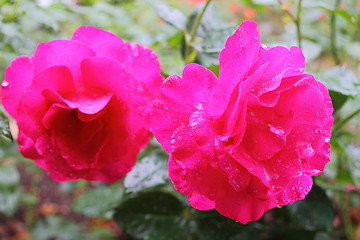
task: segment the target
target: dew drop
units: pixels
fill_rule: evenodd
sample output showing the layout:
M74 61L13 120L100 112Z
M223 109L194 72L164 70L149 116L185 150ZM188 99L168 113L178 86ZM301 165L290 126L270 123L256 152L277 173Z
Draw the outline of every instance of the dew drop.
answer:
M4 80L1 84L1 86L5 88L6 86L7 88L9 84L8 81Z
M330 138L328 137L327 137L323 140L327 143L331 142L330 141Z
M311 144L308 144L304 150L303 151L302 155L305 157L311 157L315 154L315 150L312 148Z
M268 124L269 128L270 126L270 131L277 135L284 135L285 133L285 131L283 129L274 127L272 125Z

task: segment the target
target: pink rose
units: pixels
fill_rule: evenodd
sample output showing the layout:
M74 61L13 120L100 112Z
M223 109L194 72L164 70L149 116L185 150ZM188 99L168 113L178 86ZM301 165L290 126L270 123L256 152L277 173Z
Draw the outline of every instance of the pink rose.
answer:
M330 156L330 137L333 120L333 107L326 87L309 74L304 73L304 58L299 48L270 47L261 44L257 24L251 21L244 21L238 29L227 41L220 55L220 67L219 80L210 70L195 64L190 64L185 67L182 77L171 76L165 80L154 103L151 124L154 135L170 155L168 166L170 177L177 190L187 196L191 205L200 210L216 209L220 214L243 223L259 219L264 212L279 205L290 204L305 197L313 186L312 177L321 173Z
M157 56L153 51L135 43L125 42L115 35L92 26L82 26L75 31L71 40L56 40L45 43L40 43L32 56L18 56L5 71L5 79L2 83L1 99L5 109L17 122L19 129L18 141L20 152L26 157L34 160L41 167L49 172L51 178L58 181L64 181L82 179L112 182L121 178L132 169L138 153L149 141L151 134L149 130L149 118L150 108L155 95L163 81Z

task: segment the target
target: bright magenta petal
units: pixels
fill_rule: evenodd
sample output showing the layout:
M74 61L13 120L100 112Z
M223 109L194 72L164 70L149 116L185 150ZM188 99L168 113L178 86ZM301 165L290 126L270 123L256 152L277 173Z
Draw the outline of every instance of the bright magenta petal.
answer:
M288 49L281 47L272 47L261 45L255 22L244 21L234 35L230 36L220 56L220 68L219 81L211 80L216 84L200 83L194 64L187 66L182 77L172 76L165 81L155 101L152 117L152 128L155 136L170 154L169 163L169 175L176 189L188 197L191 205L197 209L204 210L215 208L221 214L244 224L258 219L268 210L278 205L290 204L305 197L311 189L312 183L311 177L321 173L329 159L333 107L326 87L314 79L311 75L303 73L305 61L301 49L294 47Z
M63 66L52 66L40 72L34 76L31 87L39 89L40 92L44 89L52 89L60 93L65 94L72 92L76 90L71 73L67 67Z
M97 56L104 56L112 58L117 59L117 56L122 55L127 56L124 47L125 43L116 35L93 26L81 26L74 32L71 40L75 41L87 46L93 50Z
M33 67L36 74L50 67L59 65L66 66L70 71L73 77L76 86L82 86L80 64L84 59L95 56L95 52L87 46L74 41L64 40L54 40L47 43L42 43L38 45L36 51L32 57Z
M189 64L184 69L182 78L175 76L171 76L165 80L153 105L153 111L151 119L152 130L157 139L162 145L166 151L171 151L171 137L177 127L183 123L187 123L192 120L195 123L198 119L195 114L191 119L191 115L197 111L206 111L209 97L211 97L211 91L216 83L216 77L212 72L205 68L196 64ZM165 122L164 119L168 119Z
M16 109L23 90L30 86L34 75L33 70L32 63L30 58L26 56L19 56L11 62L11 66L8 67L5 72L5 79L1 85L1 100L3 105L6 110L11 116L16 117L17 113L16 114Z

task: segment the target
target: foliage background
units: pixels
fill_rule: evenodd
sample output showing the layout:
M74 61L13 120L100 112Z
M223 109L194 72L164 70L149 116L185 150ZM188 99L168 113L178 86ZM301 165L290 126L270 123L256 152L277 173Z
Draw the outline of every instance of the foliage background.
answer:
M92 25L113 32L126 41L135 41L152 48L158 54L164 75L180 74L186 63L197 62L218 73L218 55L229 35L247 18L258 21L263 43L270 45L302 46L307 62L307 71L313 74L329 88L335 109L331 161L322 174L314 179L316 184L305 200L268 211L260 220L244 225L223 217L214 211L201 212L191 208L184 197L173 189L167 174L167 155L154 138L139 156L137 165L126 178L113 184L81 181L62 183L53 182L44 171L18 153L16 143L9 140L10 135L6 119L1 115L0 128L4 137L0 137L0 239L152 239L156 240L167 239L231 239L313 239L318 240L343 239L355 240L360 238L360 160L359 117L360 96L358 87L360 72L360 0L213 0L206 10L196 35L191 36L191 30L197 16L204 7L204 1L198 0L39 0L0 0L0 81L12 59L19 55L31 55L39 42L44 42L55 39L69 39L73 31L81 25ZM12 134L16 139L16 124L10 119Z

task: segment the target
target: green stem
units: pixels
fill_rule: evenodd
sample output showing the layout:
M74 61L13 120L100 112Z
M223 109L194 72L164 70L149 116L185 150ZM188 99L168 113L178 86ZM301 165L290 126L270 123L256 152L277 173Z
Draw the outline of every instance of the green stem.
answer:
M297 32L298 46L300 48L302 48L302 44L301 43L302 39L301 32L301 13L302 7L301 9L302 0L298 0L297 11L296 21L295 23L297 28Z
M188 58L190 54L191 47L191 43L195 40L196 34L201 22L201 20L207 8L211 1L212 0L207 0L203 8L200 13L200 14L197 15L193 26L192 26L190 34L190 38L189 41L187 41L185 52L185 58L186 62L188 62Z
M302 7L301 9L302 1L303 0L298 0L297 11L296 17L285 7L282 0L278 0L279 5L283 8L284 12L289 16L296 26L297 30L297 35L298 45L300 49L302 45L301 42L302 38L301 33L300 18L301 20L301 13Z
M360 108L356 110L348 116L339 122L333 127L332 132L334 133L336 132L344 125L354 117L358 114L360 113Z
M339 57L337 53L336 44L336 14L333 12L332 11L330 21L331 33L330 37L331 51L334 59L337 65L341 65L339 64L341 63ZM340 0L336 0L335 3L334 10L336 10L337 9L340 2Z
M196 18L193 26L190 33L190 43L194 41L197 31L197 30L200 24L202 18L207 8L211 1L212 0L207 0L207 1L204 6L201 12Z

